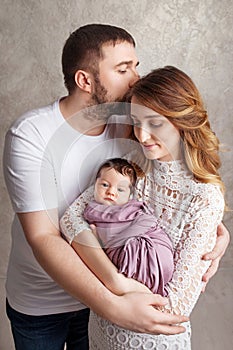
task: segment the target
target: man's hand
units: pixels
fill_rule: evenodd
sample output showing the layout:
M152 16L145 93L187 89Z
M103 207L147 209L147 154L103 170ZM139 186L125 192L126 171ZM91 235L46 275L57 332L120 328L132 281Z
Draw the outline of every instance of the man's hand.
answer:
M188 317L178 315L174 315L157 310L156 308L166 306L167 299L157 294L138 293L132 292L134 293L128 293L122 296L118 297L118 300L107 315L103 315L114 323L120 326L137 332L153 334L162 334L169 335L183 333L185 329L180 323L188 321ZM117 312L113 311L117 309Z
M212 262L209 268L205 274L202 279L205 283L203 287L202 292L204 292L207 284L210 279L211 278L212 278L217 271L219 266L219 263L227 248L229 244L230 240L230 236L229 232L223 224L222 223L218 226L217 233L217 237L216 244L212 252L209 252L203 255L202 259L205 260L212 260Z

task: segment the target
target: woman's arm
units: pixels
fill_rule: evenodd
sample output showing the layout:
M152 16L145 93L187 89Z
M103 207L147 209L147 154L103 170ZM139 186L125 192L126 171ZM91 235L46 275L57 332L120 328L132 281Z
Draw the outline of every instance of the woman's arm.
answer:
M221 222L224 208L224 201L219 189L211 185L206 185L206 191L201 192L190 204L190 209L185 218L186 223L180 240L175 250L174 260L175 268L172 280L166 286L170 305L166 307L167 311L177 314L182 314L189 315L198 299L202 288L202 277L209 267L210 262L202 260L202 256L206 251L210 251L214 247L216 239L216 233L217 225Z

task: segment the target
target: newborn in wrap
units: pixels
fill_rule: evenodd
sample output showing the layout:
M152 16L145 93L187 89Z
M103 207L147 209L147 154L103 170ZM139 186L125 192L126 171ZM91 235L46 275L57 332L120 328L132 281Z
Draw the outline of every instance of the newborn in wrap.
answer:
M108 205L100 204L95 201L90 202L84 210L84 218L91 224L96 225L98 237L105 251L108 256L118 269L120 273L122 273L128 277L133 278L144 284L153 292L165 296L167 295L165 285L172 277L174 266L172 245L170 240L166 233L159 227L156 219L153 214L149 210L145 203L133 199L122 205Z

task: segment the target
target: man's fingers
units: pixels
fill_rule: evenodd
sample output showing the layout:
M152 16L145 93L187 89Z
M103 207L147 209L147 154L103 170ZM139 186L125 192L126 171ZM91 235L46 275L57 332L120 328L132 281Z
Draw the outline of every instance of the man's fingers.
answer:
M219 264L220 259L217 259L213 261L211 265L207 271L204 275L202 279L203 281L207 283L211 277L213 277L216 272L217 272Z
M157 323L155 324L155 328L154 333L167 335L178 334L182 333L186 330L184 326L179 324L189 321L188 320L190 319L188 317L179 315L172 315L168 313L161 313L159 319L159 324Z
M168 326L174 325L172 326L177 325L181 323L189 321L189 318L185 316L181 315L177 315L164 312L161 316L160 315L162 323L165 324L170 325Z
M155 329L154 334L160 334L169 335L173 335L177 334L184 333L186 329L185 328L184 326L174 325L167 326L163 325L159 325L161 326L156 326L156 331Z
M151 299L150 304L156 307L160 306L164 306L168 303L168 299L165 297L160 296L162 295L156 294L152 294L150 295Z
M160 313L160 319L161 323L169 325L174 325L179 324L185 322L186 322L190 319L188 317L181 315L172 314L164 312L159 311ZM151 305L155 306L157 308L160 306L164 306L168 303L168 299L157 294L151 294Z
M168 299L159 295L155 294L139 293L126 293L123 297L126 303L126 307L130 304L129 301L130 299L136 302L135 306L132 312L138 317L135 317L135 323L132 327L132 320L130 320L131 327L126 324L124 327L138 332L152 334L161 334L170 335L179 334L185 332L185 328L183 324L189 320L189 318L185 316L171 314L164 309L164 307L167 303ZM161 306L163 310L159 310Z

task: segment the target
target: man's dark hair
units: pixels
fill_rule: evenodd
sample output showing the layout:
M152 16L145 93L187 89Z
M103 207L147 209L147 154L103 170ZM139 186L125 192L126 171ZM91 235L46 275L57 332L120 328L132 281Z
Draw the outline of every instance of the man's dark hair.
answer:
M117 43L126 41L135 47L135 42L132 36L125 30L119 27L103 24L89 24L79 28L70 35L64 46L62 56L62 66L65 85L70 95L75 89L76 85L74 77L77 70L82 69L94 73L98 73L98 67L99 61L102 56L102 45L108 43L114 45Z

